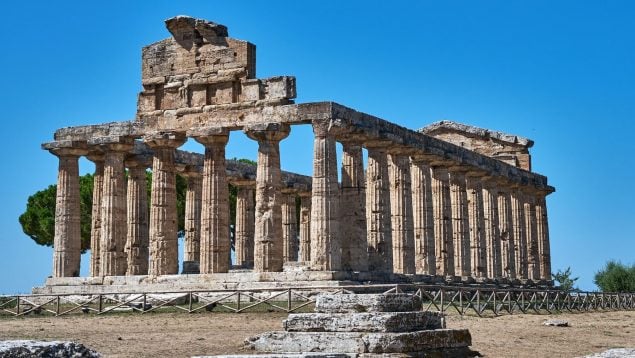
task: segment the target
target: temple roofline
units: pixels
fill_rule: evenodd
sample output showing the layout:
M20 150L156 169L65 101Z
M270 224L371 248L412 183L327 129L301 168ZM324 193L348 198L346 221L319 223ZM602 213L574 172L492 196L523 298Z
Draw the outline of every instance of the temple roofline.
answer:
M490 138L498 140L502 142L518 145L522 146L526 148L531 148L534 144L533 140L523 137L498 131L478 127L448 120L440 120L442 121L435 122L419 129L418 131L425 134L430 134L442 130L450 130L464 133L467 135L479 137Z

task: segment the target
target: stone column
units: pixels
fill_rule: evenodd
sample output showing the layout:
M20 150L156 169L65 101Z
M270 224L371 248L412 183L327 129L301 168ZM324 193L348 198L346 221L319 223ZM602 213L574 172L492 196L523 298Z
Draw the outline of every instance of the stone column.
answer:
M390 187L387 154L384 147L374 146L367 145L368 153L368 161L366 175L366 204L368 247L368 267L369 271L392 272L393 267L392 236L390 208Z
M299 249L300 256L299 260L302 262L309 263L310 261L310 251L311 239L310 235L311 229L311 192L300 192L300 226Z
M411 179L409 156L394 152L389 155L390 191L391 221L393 248L393 272L404 274L412 274L416 273L415 260L414 228L413 223Z
M527 279L528 277L527 253L526 238L524 204L524 196L517 185L513 185L511 193L512 220L514 233L514 258L516 269L516 277L520 279Z
M525 222L526 242L527 266L527 278L536 281L540 279L540 263L538 243L535 198L536 193L529 188L524 188L523 196L524 214Z
M101 229L101 210L103 189L104 157L103 153L94 151L86 157L94 163L95 167L95 171L93 177L93 189L91 215L91 246L90 275L92 277L96 277L100 276L100 261Z
M254 240L255 210L254 193L255 183L250 181L236 182L233 185L237 187L236 210L235 243L236 259L236 264L244 268L253 268L254 264Z
M284 262L294 261L293 262L298 261L298 238L296 206L296 198L294 190L282 190L282 197L281 209L282 213L282 227L283 249L283 258Z
M183 273L193 274L200 273L200 248L201 226L202 190L202 173L199 168L187 166L182 174L187 178L187 184L185 204L184 231L185 237L184 244Z
M102 145L105 154L104 171L104 179L101 212L101 222L100 276L120 276L125 275L127 267L127 257L125 251L127 228L127 206L125 172L124 160L126 155L133 147L133 138L119 137L105 139Z
M484 174L476 172L469 172L466 177L467 198L468 202L469 232L471 271L471 277L482 278L487 277L487 257L485 235L483 188L482 183Z
M487 277L492 278L498 278L502 277L501 237L500 236L499 225L498 192L496 182L489 178L484 178L483 192L484 230L487 272Z
M328 122L316 121L312 123L314 136L313 168L311 218L311 249L310 256L312 269L322 271L336 271L341 269L341 243L339 202L340 203L337 167L336 142Z
M229 188L226 174L225 149L229 139L229 132L225 129L214 128L210 129L199 129L188 131L188 135L193 137L197 141L205 146L205 152L202 182L201 200L200 245L200 273L203 274L228 272L230 265L230 249L231 245L229 233Z
M147 275L148 271L149 251L148 201L147 194L146 164L135 160L129 160L125 163L128 168L127 207L127 239L125 249L127 257L127 266L126 275Z
M176 197L176 171L174 163L175 150L186 141L184 133L162 132L149 134L144 137L145 143L154 150L153 156L150 216L149 234L150 240L150 248L149 276L178 274L178 251Z
M413 211L413 223L415 247L416 274L436 275L436 270L433 206L432 201L431 173L427 160L416 156L411 158L412 193Z
M358 142L342 141L343 150L341 174L341 204L340 208L341 216L341 221L347 224L341 226L342 236L342 240L341 244L342 250L342 269L348 271L368 271L368 265L367 237L366 233L365 184L363 162L363 154L361 145Z
M537 237L538 245L538 249L540 260L540 278L549 281L551 280L551 263L550 250L549 233L547 212L546 203L546 192L541 192L537 195L536 202Z
M288 125L272 123L271 124L259 125L245 128L245 132L250 138L258 141L258 154L256 184L255 223L255 237L254 270L258 272L281 272L283 267L283 258L281 196L281 176L279 142L289 135L290 129Z
M468 212L465 170L464 168L450 168L450 186L452 214L452 228L454 251L454 257L455 275L465 277L470 276L471 272L470 247L470 237L468 216Z
M515 249L515 243L512 216L511 198L508 183L502 179L497 181L498 185L498 208L499 230L501 242L501 260L502 276L508 278L512 279L516 278Z
M48 150L59 158L57 190L56 194L55 225L53 266L53 277L79 277L81 248L80 205L79 170L78 157L87 154L84 144L79 146L75 143L53 142L43 144L43 148Z
M449 172L445 166L432 164L432 181L433 211L436 260L436 275L455 276L454 255L454 249L452 231L452 210L450 196L450 183Z

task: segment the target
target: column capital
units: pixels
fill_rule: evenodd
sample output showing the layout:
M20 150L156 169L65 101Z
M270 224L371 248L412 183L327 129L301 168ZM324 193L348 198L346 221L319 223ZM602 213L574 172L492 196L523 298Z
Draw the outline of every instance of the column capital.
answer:
M81 141L62 140L64 141L55 141L44 143L42 145L42 149L48 150L50 153L59 157L70 156L80 156L88 154L88 148L86 142Z
M130 168L148 168L152 166L151 163L151 157L149 157L138 155L130 155L125 157L125 167Z
M145 144L154 149L163 148L170 148L175 149L182 145L187 139L185 133L180 132L162 131L148 133L142 137Z
M92 146L88 148L88 152L86 156L86 158L94 163L103 162L104 162L105 158L105 155L102 149L98 146Z
M312 192L310 191L300 191L297 193L300 198L310 198L312 196Z
M95 147L100 149L103 153L110 152L129 152L133 149L134 145L134 138L127 136L103 136L89 139L88 144Z
M333 120L327 119L325 120L313 120L311 124L313 129L314 135L322 138L330 136L335 137L340 137L343 135L347 134L345 130L338 126L333 126Z
M246 135L253 140L269 142L278 142L285 138L289 135L290 131L290 127L288 124L276 123L268 123L264 124L260 124L247 126L243 130Z
M256 180L247 179L237 178L235 179L230 179L230 181L232 185L242 189L242 188L247 189L255 189L256 184Z
M197 178L202 177L202 169L201 167L196 165L182 164L175 164L176 169L179 174L189 178Z
M222 145L226 145L229 139L229 131L227 128L217 127L197 127L191 129L187 131L187 136L194 138L198 142L205 146Z

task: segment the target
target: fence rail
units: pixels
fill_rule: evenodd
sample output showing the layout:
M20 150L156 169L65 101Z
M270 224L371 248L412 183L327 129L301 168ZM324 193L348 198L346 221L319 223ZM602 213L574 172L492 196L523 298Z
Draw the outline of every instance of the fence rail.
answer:
M348 294L353 293L391 293L402 292L417 294L422 300L424 311L434 311L482 316L486 315L523 314L527 313L546 314L565 312L574 312L620 310L635 310L635 293L565 292L557 290L459 287L434 285L399 284L397 285L363 285L332 287L321 287L277 288L250 290L205 290L168 292L77 294L31 295L10 295L0 296L0 316L51 315L58 316L74 314L95 314L99 315L118 312L134 312L142 314L166 310L191 313L207 311L219 311L239 313L249 311L262 311L297 312L310 310L315 302L315 296L320 293Z

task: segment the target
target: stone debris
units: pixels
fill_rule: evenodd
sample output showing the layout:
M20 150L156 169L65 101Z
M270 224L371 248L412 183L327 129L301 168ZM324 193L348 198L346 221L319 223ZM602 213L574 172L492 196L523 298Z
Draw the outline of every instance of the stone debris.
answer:
M82 357L93 358L101 357L101 354L89 349L82 344L68 341L48 341L20 340L8 340L6 341L0 341L0 358L7 357L69 357L78 358Z
M543 325L548 326L565 327L569 327L569 322L565 320L557 319L548 319L550 320L545 320L543 323Z
M442 314L436 313L420 312L421 302L418 296L406 294L321 294L316 299L316 310L329 311L304 314L291 314L284 322L284 331L267 332L247 339L244 348L256 351L260 357L287 357L291 358L328 357L462 357L478 356L478 352L470 351L471 335L467 329L446 329ZM248 357L248 355L218 356L221 357Z
M635 358L635 348L614 348L603 352L585 356L584 358Z

